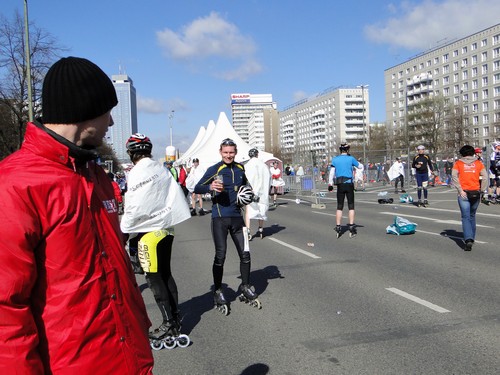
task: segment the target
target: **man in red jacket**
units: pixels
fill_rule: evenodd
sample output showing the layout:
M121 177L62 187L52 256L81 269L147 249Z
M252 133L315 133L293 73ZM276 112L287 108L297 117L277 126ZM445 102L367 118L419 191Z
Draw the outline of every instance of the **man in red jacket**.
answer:
M0 212L0 265L0 373L33 374L152 374L153 361L147 334L150 323L124 247L118 219L118 207L109 178L96 161L95 147L101 144L109 126L113 125L111 110L118 102L112 82L99 67L86 59L69 57L58 61L47 71L42 90L43 121L28 122L23 147L0 163L0 201L2 205Z

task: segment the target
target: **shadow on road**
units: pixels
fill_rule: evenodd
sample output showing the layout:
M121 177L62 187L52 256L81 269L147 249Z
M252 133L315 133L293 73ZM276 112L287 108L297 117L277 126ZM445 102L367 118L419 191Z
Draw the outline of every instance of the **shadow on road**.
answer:
M263 229L263 235L264 237L268 237L280 232L281 231L287 228L282 226L281 226L278 224L274 224L266 228L265 226ZM256 238L257 240L259 239L257 238Z
M247 368L242 371L240 375L264 375L268 374L270 369L268 365L261 363L257 363L247 367Z
M463 234L462 232L458 232L455 230L450 229L446 229L440 233L441 236L446 237L455 242L460 249L462 249L464 244L463 239Z

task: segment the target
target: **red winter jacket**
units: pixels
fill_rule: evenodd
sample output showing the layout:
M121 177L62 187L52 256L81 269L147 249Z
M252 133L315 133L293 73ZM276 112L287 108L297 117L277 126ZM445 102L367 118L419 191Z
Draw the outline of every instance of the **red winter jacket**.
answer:
M0 374L148 374L152 373L153 361L147 334L150 323L123 244L112 186L106 173L88 157L80 158L91 153L73 145L66 145L50 136L42 125L29 123L22 149L0 162Z

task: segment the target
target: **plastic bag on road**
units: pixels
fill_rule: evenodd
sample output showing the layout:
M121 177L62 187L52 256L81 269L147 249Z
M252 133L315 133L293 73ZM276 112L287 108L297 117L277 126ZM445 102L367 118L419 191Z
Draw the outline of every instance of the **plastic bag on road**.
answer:
M386 228L386 233L389 234L394 234L398 235L411 234L415 233L417 225L416 223L413 223L403 217L397 216L394 219L394 223L390 225Z

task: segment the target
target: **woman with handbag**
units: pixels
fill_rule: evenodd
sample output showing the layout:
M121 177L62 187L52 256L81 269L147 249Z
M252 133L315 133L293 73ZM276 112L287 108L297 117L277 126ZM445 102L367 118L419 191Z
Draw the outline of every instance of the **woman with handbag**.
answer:
M465 145L459 151L461 158L454 164L452 172L453 185L455 186L458 192L458 202L461 213L462 226L465 245L464 248L465 251L471 251L475 239L476 231L476 220L475 215L481 200L481 194L487 189L488 181L488 175L484 165L475 155L475 150L473 146Z

